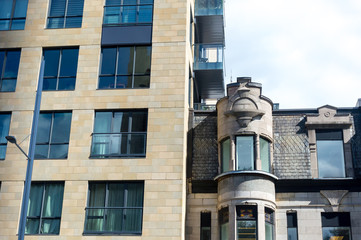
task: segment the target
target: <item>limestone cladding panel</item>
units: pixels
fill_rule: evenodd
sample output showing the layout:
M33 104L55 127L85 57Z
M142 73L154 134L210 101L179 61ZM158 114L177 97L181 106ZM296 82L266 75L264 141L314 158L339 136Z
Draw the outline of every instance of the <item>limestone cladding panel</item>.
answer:
M274 173L277 177L282 178L294 179L295 178L311 178L310 155L307 132L304 125L305 121L304 117L301 115L286 116L274 115L273 118L274 146Z

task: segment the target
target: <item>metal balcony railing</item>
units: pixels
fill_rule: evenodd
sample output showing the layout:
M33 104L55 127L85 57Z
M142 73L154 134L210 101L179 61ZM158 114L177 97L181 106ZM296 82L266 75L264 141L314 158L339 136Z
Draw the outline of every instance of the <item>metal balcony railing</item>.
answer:
M194 103L193 106L194 110L212 111L215 111L216 109L216 105L203 103Z
M92 133L92 138L91 157L97 157L101 158L112 157L144 157L146 152L146 132L136 132L138 133L130 132L125 133Z
M223 45L221 44L197 44L196 43L195 48L194 70L198 70L217 69L223 69Z
M196 0L195 5L195 15L198 16L220 15L223 15L223 0Z

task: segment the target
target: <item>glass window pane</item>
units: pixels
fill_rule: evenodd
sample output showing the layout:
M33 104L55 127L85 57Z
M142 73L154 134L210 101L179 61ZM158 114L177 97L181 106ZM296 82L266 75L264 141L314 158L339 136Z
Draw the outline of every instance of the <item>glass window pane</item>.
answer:
M320 178L341 177L345 177L344 155L343 150L343 141L339 140L322 140L317 142L317 154L318 162L319 176Z
M72 113L66 112L62 112L64 113L54 113L53 127L52 132L52 138L51 142L54 143L68 143L69 141L70 132L71 122Z
M124 209L123 230L126 232L141 232L142 220L142 209L126 209L125 211Z
M115 74L116 53L116 48L103 48L102 51L102 59L101 74Z
M92 147L91 151L91 155L109 155L110 150L109 150L111 146L109 145L111 144L110 139L110 134L94 134L93 137Z
M74 90L75 88L75 80L77 79L73 78L68 78L69 77L65 78L59 78L58 89L59 90Z
M109 183L109 188L108 203L108 207L124 207L124 190L125 192L124 184L114 183Z
M98 232L103 231L104 217L104 209L87 209L87 215L86 220L85 231L93 231Z
M225 172L230 170L229 164L230 158L230 139L227 139L223 141L221 146L222 156L222 172Z
M347 240L351 240L351 238L350 227L323 227L322 230L323 240L333 240L337 239Z
M28 208L27 215L29 217L40 217L42 204L43 194L44 188L43 184L36 184L32 183L31 186L29 198Z
M287 240L296 240L298 239L297 234L297 228L287 228L287 232L288 236Z
M147 130L147 112L133 112L132 115L132 132L146 132Z
M0 20L0 30L8 30L10 25L10 20Z
M121 0L106 0L106 6L113 5L120 5L121 4Z
M129 113L125 112L114 112L114 116L113 120L112 131L110 132L115 133L124 132L128 132L129 120Z
M26 17L28 2L28 0L16 0L16 3L14 13L14 17L17 18L24 18Z
M59 234L60 226L60 219L42 219L41 234Z
M25 19L15 19L12 21L11 30L23 30L25 26Z
M248 240L256 240L257 230L256 221L245 221L241 220L243 221L237 221L237 235L239 240L243 239Z
M152 21L152 12L153 6L151 5L146 5L144 6L139 6L139 10L138 23L151 23Z
M134 23L136 22L137 10L137 6L123 6L122 9L122 23Z
M7 145L0 145L0 159L5 159L6 153Z
M62 183L52 183L50 184L46 184L45 187L44 203L42 215L44 217L61 217L62 207L64 188L64 184Z
M147 76L134 76L134 88L148 88L149 86L150 81L150 77L149 75Z
M115 77L113 76L109 76L105 77L99 77L99 89L110 89L114 88L115 85L114 80L115 82Z
M266 223L265 226L265 240L273 240L273 225L269 223Z
M270 172L271 168L270 163L270 143L266 140L262 138L260 138L260 156L262 168L263 171Z
M51 4L49 16L63 16L65 15L66 1L67 0L51 0Z
M77 71L78 59L78 53L79 49L63 49L62 52L61 61L60 72L60 76L76 76Z
M80 28L82 24L82 17L66 17L65 28Z
M147 46L148 47L137 47L136 50L136 55L135 70L135 74L145 74L149 75L150 74L151 56L151 47Z
M36 141L38 143L49 143L50 136L50 132L52 119L52 113L40 113L39 117L37 134Z
M111 128L113 113L111 112L97 112L96 111L95 116L94 133L111 133Z
M137 0L123 0L123 5L136 5L137 4Z
M3 0L2 2L1 0L0 16L0 18L10 18L11 16L13 1L14 0Z
M127 211L128 210L118 209L107 209L106 212L106 216L105 231L114 232L120 232L122 231L123 219L123 211Z
M236 154L237 170L254 170L254 149L253 136L237 136L236 139Z
M47 28L55 29L56 28L63 28L64 24L64 17L58 17L56 18L48 18L48 23Z
M5 56L5 51L0 51L0 78L2 76L3 64L4 64Z
M3 92L14 92L16 87L16 79L10 79L8 80L3 80L1 84L1 89L0 91Z
M50 49L48 50L44 50L44 57L45 63L44 76L46 77L50 77L50 76L54 77L58 76L59 61L60 55L60 50L58 49Z
M3 75L3 77L8 78L16 78L18 74L18 70L20 57L20 51L8 51L7 53L5 67L5 71Z
M90 192L89 196L89 200L88 207L104 207L105 205L106 187L105 183L92 183L90 184L89 185L89 192Z
M10 122L11 115L9 114L0 114L0 143L5 144L7 143L7 139L6 141L5 136L8 136L9 132Z
M39 232L40 219L29 219L29 217L26 221L25 234L38 234Z
M48 155L49 145L36 145L35 152L35 159L44 159L48 158Z
M117 79L116 88L132 88L132 76L117 76Z
M83 10L84 0L68 0L68 3L67 16L81 16L83 14Z
M127 207L143 207L143 201L144 185L141 183L128 183L127 186Z
M50 145L50 151L49 158L52 159L63 159L67 158L68 152L68 144L58 144L56 145Z
M141 155L145 154L145 135L143 134L131 134L130 145L130 154L139 154Z
M104 12L104 24L111 24L120 23L120 6L107 6L109 7L105 7Z
M44 91L51 90L56 90L57 80L57 78L44 78L43 81L43 89Z
M117 74L120 75L132 75L133 71L134 51L134 47L120 47L118 50L118 63Z

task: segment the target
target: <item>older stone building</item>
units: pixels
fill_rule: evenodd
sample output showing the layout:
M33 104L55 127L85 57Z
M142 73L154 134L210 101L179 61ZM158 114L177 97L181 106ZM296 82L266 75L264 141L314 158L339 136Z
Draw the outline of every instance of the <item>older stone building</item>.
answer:
M361 182L360 178L361 148L361 106L353 108L338 108L326 105L316 109L273 110L273 102L262 94L262 84L252 82L250 78L238 78L236 83L232 83L227 86L227 96L218 101L216 111L195 111L191 137L192 159L189 163L186 230L188 239L239 239L316 240L361 239Z

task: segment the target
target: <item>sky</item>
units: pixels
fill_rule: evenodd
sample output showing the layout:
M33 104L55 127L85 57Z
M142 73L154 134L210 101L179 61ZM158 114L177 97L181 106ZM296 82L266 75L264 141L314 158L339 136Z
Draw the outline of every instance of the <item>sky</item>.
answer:
M225 36L226 40L225 57L225 83L235 82L238 77L252 77L252 81L261 83L263 87L262 94L269 98L275 103L279 103L281 109L292 108L317 108L327 104L337 107L355 107L358 98L361 98L361 0L225 0Z

